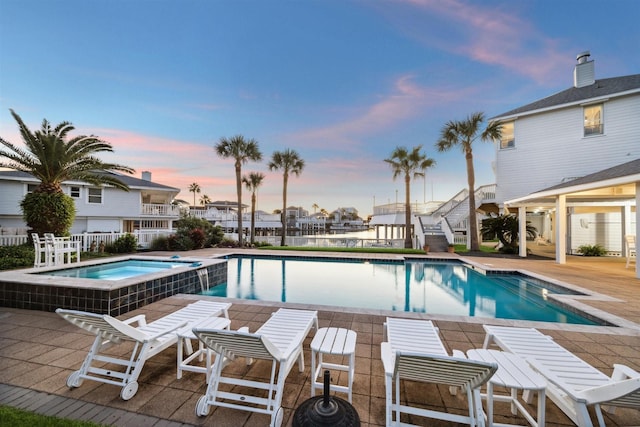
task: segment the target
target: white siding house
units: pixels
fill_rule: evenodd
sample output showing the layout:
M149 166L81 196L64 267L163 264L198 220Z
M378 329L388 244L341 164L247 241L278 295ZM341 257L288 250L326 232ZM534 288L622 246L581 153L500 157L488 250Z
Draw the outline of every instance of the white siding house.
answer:
M640 184L640 80L640 74L595 80L595 65L586 51L578 56L574 72L574 85L568 89L494 117L490 121L500 121L506 131L497 145L496 162L496 199L502 209L518 212L521 218L535 223L536 228L557 246L556 259L563 263L565 253L576 253L581 244L600 244L611 254L624 255L624 234L637 234L637 189ZM521 244L521 255L526 256L525 245ZM555 214L566 211L566 215Z
M152 182L150 172L142 172L142 179L118 174L118 178L130 187L130 192L107 186L98 187L82 182L64 182L62 186L64 192L75 200L76 214L75 221L71 230L71 234L103 232L128 232L148 230L171 230L173 221L179 219L179 207L172 204L173 199L178 195L179 189ZM0 231L4 234L26 234L26 225L23 221L20 204L26 194L34 189L40 182L28 173L6 170L0 172Z

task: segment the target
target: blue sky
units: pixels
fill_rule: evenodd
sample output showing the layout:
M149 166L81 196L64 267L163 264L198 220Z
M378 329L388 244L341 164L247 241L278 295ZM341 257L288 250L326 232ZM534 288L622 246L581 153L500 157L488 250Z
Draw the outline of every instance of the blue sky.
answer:
M458 150L440 154L434 147L442 127L448 120L461 120L477 110L493 116L571 87L576 54L589 49L598 79L640 73L640 2L632 0L593 1L589 0L494 1L424 0L368 1L328 0L295 1L269 0L207 1L129 0L0 0L0 136L15 143L21 142L8 108L13 108L34 131L45 118L54 124L70 120L81 134L96 134L113 145L115 152L101 159L134 167L138 178L143 170L152 171L154 181L181 189L179 199L194 200L187 186L196 181L212 200L235 200L235 180L232 161L217 157L213 148L220 138L239 134L257 140L265 160L243 166L243 172L259 171L268 175L258 193L258 208L269 212L281 206L282 174L268 171L266 165L274 150L295 149L307 163L302 175L289 179L288 204L312 209L314 203L330 211L342 207L356 207L362 216L372 213L372 205L403 200L403 180L394 180L385 160L397 146L423 145L425 154L437 161L424 180L413 181L411 201L447 200L466 186L464 155ZM477 142L474 146L476 185L493 183L494 144Z

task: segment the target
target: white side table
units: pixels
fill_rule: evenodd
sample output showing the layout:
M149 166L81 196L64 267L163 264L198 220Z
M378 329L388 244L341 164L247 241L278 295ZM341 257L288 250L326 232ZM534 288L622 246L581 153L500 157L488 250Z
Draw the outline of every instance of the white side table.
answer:
M493 424L493 401L511 402L511 412L515 415L519 413L534 427L545 427L545 398L546 380L530 368L525 360L514 354L496 350L474 349L467 352L467 358L487 362L494 362L498 364L498 369L487 384L487 394L482 396L487 399L487 423L488 427L495 425L510 425L508 424ZM517 398L518 390L523 390L525 397L536 391L538 395L537 414L537 421L532 417ZM510 389L510 395L494 395L493 386L501 386Z
M311 343L312 356L311 359L311 372L313 376L311 383L311 395L313 398L316 389L323 389L324 383L317 381L318 377L322 378L322 373L325 369L346 371L348 374L348 386L342 386L335 384L330 384L330 390L348 393L348 401L352 403L352 387L355 368L355 347L357 336L356 332L348 329L330 327L332 328L320 328L316 333ZM349 356L348 366L334 363L330 363L323 361L323 355Z
M202 342L198 340L198 350L193 352L191 344L191 339L197 339L192 330L193 328L214 329L229 329L230 323L230 319L223 317L215 317L211 316L177 330L178 341L177 354L177 378L181 380L183 371L187 371L201 373L205 373L208 382L211 370L212 362L212 351ZM205 367L190 364L197 358L201 362L205 357ZM185 349L187 354L185 356Z

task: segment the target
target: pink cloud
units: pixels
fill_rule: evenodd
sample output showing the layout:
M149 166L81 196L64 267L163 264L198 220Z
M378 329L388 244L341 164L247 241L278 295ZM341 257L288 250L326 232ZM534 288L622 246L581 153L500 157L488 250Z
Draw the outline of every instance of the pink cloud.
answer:
M489 6L483 3L469 3L458 0L403 0L413 9L413 13L425 13L427 22L434 22L436 25L408 25L396 16L396 10L389 8L385 10L378 8L387 17L396 23L402 31L428 45L464 56L483 63L499 66L542 83L565 66L573 54L558 49L556 40L546 36L525 19L517 14L519 4L504 11L497 6Z
M286 141L295 141L304 146L316 147L320 144L325 148L357 149L365 137L378 134L384 130L390 129L405 121L424 113L425 108L432 107L461 98L467 94L469 89L463 88L452 89L444 87L423 87L415 83L413 75L406 75L397 79L394 84L392 93L381 97L375 102L368 106L362 107L346 120L336 123L330 124L325 127L306 130L284 136Z

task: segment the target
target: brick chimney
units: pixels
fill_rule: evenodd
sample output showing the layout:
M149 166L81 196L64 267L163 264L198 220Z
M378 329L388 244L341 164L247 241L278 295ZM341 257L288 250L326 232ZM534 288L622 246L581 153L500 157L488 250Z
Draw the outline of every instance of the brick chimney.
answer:
M574 87L578 88L588 86L595 83L595 75L594 62L593 60L589 61L588 59L590 55L590 51L586 51L577 55L577 63L574 70Z

